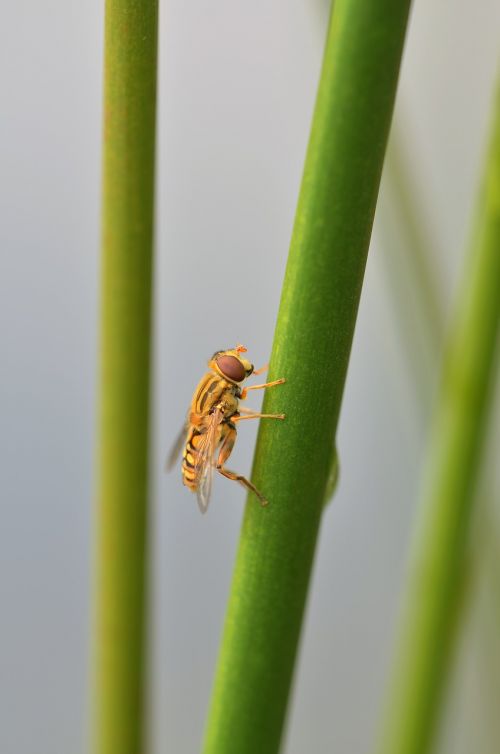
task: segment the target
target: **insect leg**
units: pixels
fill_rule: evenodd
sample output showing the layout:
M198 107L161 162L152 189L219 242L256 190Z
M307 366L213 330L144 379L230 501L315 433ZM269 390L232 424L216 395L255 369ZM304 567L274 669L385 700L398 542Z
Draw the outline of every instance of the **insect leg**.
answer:
M238 482L256 495L260 501L262 506L266 506L268 502L252 483L243 476L236 473L224 467L224 463L229 457L232 451L236 438L236 429L230 428L227 433L219 452L216 467L219 472L220 473L227 478Z
M254 409L240 405L238 407L238 413L252 414L252 416L247 418L267 417L268 418L285 418L285 414L262 414L255 409ZM239 417L234 415L231 417L231 421L240 420L245 417Z
M247 393L251 390L263 389L267 387L271 387L277 385L282 384L286 382L286 378L280 378L280 379L266 383L258 385L252 385L243 389L241 392L241 398L243 401L246 397Z
M254 375L258 375L264 373L268 368L268 364L265 364L265 365L258 369L254 369L252 373Z
M285 419L285 414L271 414L253 413L253 412L243 416L234 416L230 418L235 423L239 421L248 419L265 418L269 418L278 419L282 420ZM239 409L242 410L242 407Z

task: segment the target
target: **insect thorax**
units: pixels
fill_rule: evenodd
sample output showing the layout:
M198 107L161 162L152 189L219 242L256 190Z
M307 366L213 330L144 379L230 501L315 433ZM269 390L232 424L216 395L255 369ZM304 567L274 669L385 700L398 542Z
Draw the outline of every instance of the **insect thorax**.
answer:
M204 376L197 387L193 396L191 407L191 417L199 417L197 421L191 423L198 424L203 417L208 417L213 410L218 406L222 406L224 416L228 418L234 414L238 408L238 397L241 393L239 387L224 379L213 372L208 372Z

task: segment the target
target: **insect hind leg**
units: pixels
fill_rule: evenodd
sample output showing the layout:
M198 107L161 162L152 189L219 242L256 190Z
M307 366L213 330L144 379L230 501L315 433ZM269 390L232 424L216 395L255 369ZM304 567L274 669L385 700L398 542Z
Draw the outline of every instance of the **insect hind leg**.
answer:
M268 501L250 481L243 476L225 468L224 464L231 454L236 438L236 429L229 428L220 449L216 465L217 471L222 475L231 480L236 481L249 490L254 493L259 500L262 506L268 505Z
M217 465L218 472L227 478L238 482L256 495L260 502L263 507L268 505L268 501L252 483L247 479L243 476L236 473L222 466Z

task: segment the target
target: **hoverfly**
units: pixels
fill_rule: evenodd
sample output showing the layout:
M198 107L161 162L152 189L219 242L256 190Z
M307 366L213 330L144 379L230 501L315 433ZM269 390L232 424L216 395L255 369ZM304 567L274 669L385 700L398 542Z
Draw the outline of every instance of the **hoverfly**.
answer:
M199 382L192 399L186 422L167 460L166 469L172 468L182 449L182 477L184 485L197 494L198 505L202 513L206 512L209 503L214 469L227 478L238 482L256 495L264 507L268 502L259 490L245 477L226 468L225 464L231 453L236 439L238 422L247 419L267 418L284 419L285 414L263 414L239 405L239 401L245 399L249 391L278 385L285 382L285 378L262 384L241 388L241 383L252 374L258 375L266 370L267 365L258 370L241 355L248 350L243 346L238 344L234 349L215 352L208 363L210 369Z

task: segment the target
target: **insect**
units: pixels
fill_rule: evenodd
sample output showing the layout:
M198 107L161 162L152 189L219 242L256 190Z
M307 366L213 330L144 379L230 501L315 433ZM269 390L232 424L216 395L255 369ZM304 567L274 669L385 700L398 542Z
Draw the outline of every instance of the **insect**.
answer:
M237 436L237 423L242 420L264 418L285 419L285 414L264 414L239 406L239 401L245 399L249 391L278 385L286 382L284 378L261 384L242 388L241 383L252 374L258 375L266 370L267 365L258 370L241 355L248 350L243 346L238 344L234 349L215 352L208 363L210 369L200 381L194 393L187 419L167 460L166 469L172 468L182 449L182 476L184 485L196 494L199 507L202 513L206 512L209 503L214 469L227 478L238 482L256 495L264 507L268 502L259 490L245 477L226 468L225 464L231 453Z

